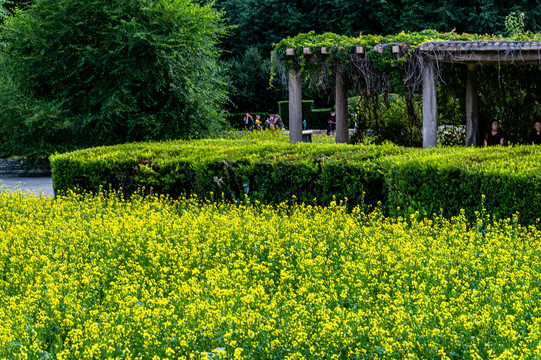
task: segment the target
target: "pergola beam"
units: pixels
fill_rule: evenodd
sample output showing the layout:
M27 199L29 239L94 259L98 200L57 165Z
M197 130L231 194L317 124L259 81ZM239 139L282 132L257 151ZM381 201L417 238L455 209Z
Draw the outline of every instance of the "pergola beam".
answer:
M433 61L443 63L466 64L491 65L541 65L540 58L540 54L533 54L528 52L528 53L508 55L497 53L492 54L488 53L480 54L435 54L426 56Z

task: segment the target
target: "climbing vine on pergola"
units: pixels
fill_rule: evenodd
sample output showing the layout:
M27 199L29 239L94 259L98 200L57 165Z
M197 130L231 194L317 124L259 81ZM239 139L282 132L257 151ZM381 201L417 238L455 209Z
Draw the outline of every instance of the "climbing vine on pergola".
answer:
M506 38L499 36L470 34L440 33L433 30L425 30L420 32L384 36L362 35L353 38L330 33L317 35L312 32L284 39L274 46L274 59L271 80L278 78L282 83L291 85L292 78L305 80L314 88L328 88L334 86L339 92L338 80L347 86L351 86L362 96L375 96L382 93L395 92L401 93L410 98L423 87L423 98L431 99L427 94L427 80L437 77L441 63L467 64L469 79L474 81L476 64L539 64L541 52L541 34L528 33ZM340 116L337 102L337 142L348 142L347 126L347 107L341 111L346 113ZM423 100L423 134L427 133L426 117L429 111L435 113L436 109L428 109ZM435 146L435 138L426 140L423 135L423 146ZM474 140L474 135L470 134L470 139L466 138L466 145L478 145ZM291 142L297 142L300 137L292 134ZM298 132L296 125L292 123L289 127ZM340 118L344 124L339 131ZM295 112L290 109L290 113L295 118ZM428 120L435 123L435 119Z

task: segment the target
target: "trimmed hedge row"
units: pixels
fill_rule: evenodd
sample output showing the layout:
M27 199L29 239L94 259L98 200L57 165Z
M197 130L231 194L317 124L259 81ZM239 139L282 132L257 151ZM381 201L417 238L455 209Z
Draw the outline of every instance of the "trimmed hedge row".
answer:
M53 155L51 159L52 174L55 192L61 193L71 189L96 192L103 188L121 189L125 193L132 193L143 187L149 192L165 193L175 197L185 193L206 197L229 199L242 199L246 192L252 200L268 203L279 203L295 196L298 201L317 204L328 204L334 199L348 198L350 204L375 203L384 199L384 181L381 162L388 155L405 153L410 150L393 145L377 146L357 146L305 143L294 145L285 142L245 140L199 140L156 143L128 144L88 149L70 153Z
M243 120L245 115L245 113L229 113L227 117L227 121L230 125L232 128L240 130L245 129L246 127ZM250 115L252 115L254 122L256 118L256 115L260 115L260 119L263 125L268 116L268 112L250 112Z
M303 119L305 119L307 124L307 129L327 129L328 123L330 116L330 108L324 109L313 109L314 104L314 100L302 100L302 109ZM289 128L289 101L281 101L278 103L279 109L279 113L284 122L286 128Z
M508 218L518 211L521 223L534 224L541 215L541 146L518 146L516 147L493 147L480 149L472 148L442 148L410 152L400 156L387 158L385 168L385 181L389 189L388 193L389 209L399 214L417 212L426 215L441 213L447 216L458 215L463 208L471 218L484 209L495 218Z
M347 198L350 205L366 204L373 205L380 201L392 214L401 215L416 212L429 216L440 212L447 216L458 215L463 208L470 217L484 208L496 218L510 217L518 210L521 223L534 224L541 213L541 146L528 146L478 149L464 148L410 149L387 144L379 146L311 144L292 145L285 142L263 140L219 140L179 141L117 145L51 156L51 167L55 191L59 193L72 189L95 192L108 187L119 189L128 194L137 191L164 193L175 197L186 193L214 199L240 200L248 193L250 200L276 204L296 197L296 201L326 205L332 201Z

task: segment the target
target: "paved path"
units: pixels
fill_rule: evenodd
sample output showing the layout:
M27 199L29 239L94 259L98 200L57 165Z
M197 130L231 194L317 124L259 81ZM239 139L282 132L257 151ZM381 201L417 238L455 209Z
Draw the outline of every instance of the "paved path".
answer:
M26 177L10 176L6 175L1 177L0 182L0 191L16 191L20 189L24 192L30 192L34 194L39 196L44 195L50 197L54 196L53 185L51 177Z

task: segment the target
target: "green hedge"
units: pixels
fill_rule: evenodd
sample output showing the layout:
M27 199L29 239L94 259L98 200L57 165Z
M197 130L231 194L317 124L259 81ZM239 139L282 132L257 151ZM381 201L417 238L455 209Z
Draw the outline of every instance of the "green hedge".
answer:
M311 114L310 120L308 121L307 119L308 126L307 124L307 128L312 129L327 129L327 128L329 124L328 122L330 118L330 109L314 109Z
M464 148L411 149L388 144L379 146L312 144L291 144L274 140L221 140L208 140L131 144L96 148L51 156L51 166L55 192L60 193L72 188L81 191L95 191L110 187L132 193L145 186L145 192L165 193L175 197L186 193L215 199L241 200L247 192L251 200L276 204L296 197L297 201L325 205L336 199L348 198L348 204L375 204L380 201L392 214L401 215L417 212L427 216L442 213L447 216L458 215L463 208L470 218L484 209L496 218L506 218L518 211L520 223L533 224L541 213L541 173L539 163L541 147L535 146L478 149Z
M302 100L302 108L303 120L306 120L307 124L307 129L317 129L321 130L327 129L328 125L328 121L330 117L330 112L331 108L314 109L314 100ZM289 103L286 99L286 101L281 101L278 103L279 109L278 108L279 113L283 120L287 128L289 128ZM349 107L353 107L358 101L357 97L348 98L348 103Z
M244 122L243 121L245 114L246 113L229 113L227 117L227 121L234 129L238 129L240 130L245 128ZM255 122L256 115L260 115L261 121L263 125L268 116L268 112L250 112Z
M221 199L243 199L246 191L251 199L267 203L279 203L285 200L291 200L294 195L298 201L328 205L334 198L341 199L347 197L350 204L375 203L384 199L383 173L380 162L386 155L401 154L408 150L394 145L378 146L350 146L342 144L330 145L311 143L292 145L286 142L266 141L209 140L130 144L82 150L70 153L53 155L50 159L55 192L61 193L71 189L96 192L103 188L121 189L126 193L132 193L143 187L148 191L169 194L174 197L185 193Z
M487 213L496 218L508 218L518 211L520 223L533 224L541 215L541 172L540 168L541 146L519 146L517 147L493 147L480 149L472 148L442 148L410 152L401 156L386 158L384 167L386 184L388 188L388 207L397 214L410 213L417 211L425 215L440 213L447 216L458 215L463 208L470 217L475 217L475 211L482 212L484 208Z
M283 121L285 126L289 129L289 101L280 101L278 104L278 112L281 117ZM302 100L302 108L303 120L306 119L308 125L312 118L313 107L314 101L312 100ZM308 129L314 129L308 126L307 126Z

